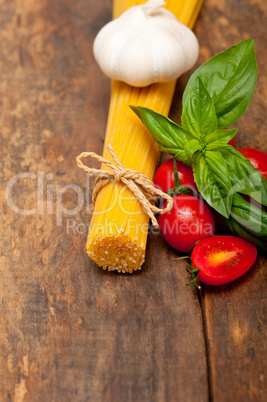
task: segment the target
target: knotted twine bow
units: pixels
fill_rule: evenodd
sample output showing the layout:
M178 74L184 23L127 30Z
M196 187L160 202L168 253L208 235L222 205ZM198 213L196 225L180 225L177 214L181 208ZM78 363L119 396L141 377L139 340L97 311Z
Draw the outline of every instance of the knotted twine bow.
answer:
M112 180L119 182L121 181L136 197L142 205L146 214L150 217L154 227L158 227L158 223L153 213L154 212L162 214L166 213L172 209L173 205L173 199L169 195L154 187L154 183L143 174L135 170L123 167L115 153L115 152L111 145L107 145L108 150L112 157L114 163L92 152L83 152L76 158L77 166L86 172L93 174L97 174L98 176L95 181L93 192L93 204L94 204L98 193L100 189ZM86 157L91 157L108 166L111 170L106 170L90 168L82 163L82 159ZM154 204L155 198L157 195L167 200L167 206L163 209L157 208ZM152 203L148 200L152 198Z

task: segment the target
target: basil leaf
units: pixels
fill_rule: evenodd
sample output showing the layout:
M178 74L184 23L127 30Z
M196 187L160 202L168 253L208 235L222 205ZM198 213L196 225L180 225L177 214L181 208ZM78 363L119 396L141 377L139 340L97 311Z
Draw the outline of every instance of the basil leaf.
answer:
M233 187L233 192L237 192L242 193L249 195L257 201L263 205L267 205L267 181L253 166L247 158L246 158L232 146L227 145L219 149L226 164L230 175Z
M257 247L258 247L266 251L267 251L267 239L265 238L260 238L253 235L246 230L243 226L238 223L233 219L229 219L228 221L227 219L228 226L231 232L236 236L238 236L248 241Z
M205 141L206 145L206 149L217 149L227 144L236 134L238 130L236 129L231 129L227 130L217 130L210 134L206 136Z
M130 107L142 121L145 125L154 138L164 146L169 147L173 147L183 149L187 141L189 141L191 138L190 134L185 131L184 129L167 117L152 110L148 108L137 106L130 106Z
M200 137L204 138L208 134L216 130L218 126L217 123L217 118L215 108L211 98L202 81L200 77L196 77L196 79L193 84L190 92L183 106L182 117L182 126L187 132L191 133L194 138L199 139Z
M185 163L186 165L191 166L191 162L186 155L184 151L185 144L192 138L184 129L167 117L152 110L148 108L137 106L130 106L130 107L142 121L153 137L156 144L162 152L167 152L175 156L179 160Z
M197 185L198 189L207 203L222 215L227 218L229 217L231 209L233 195L231 189L231 182L228 171L220 152L216 151L208 151L204 153L198 152L192 165L194 174L194 178Z
M190 167L192 166L192 162L191 161L186 155L184 150L176 148L169 148L165 146L156 140L154 138L154 142L157 147L163 152L170 153L168 154L174 155L174 156L177 160L181 161Z
M243 114L252 98L256 83L257 77L257 67L254 49L254 41L251 39L247 39L208 60L199 67L190 78L183 95L183 102L184 106L190 100L186 99L191 96L191 92L198 77L202 80L213 101L218 119L218 128L225 128L234 122Z
M202 150L201 145L199 141L195 139L188 141L187 144L185 146L185 155L189 158L187 159L193 160L196 152Z
M185 151L181 150L176 150L175 152L171 152L167 151L172 155L174 155L175 159L176 159L182 162L188 166L189 167L193 166L192 165L192 161L186 156Z
M242 196L238 194L234 194L233 199L231 215L232 218L241 225L249 232L255 236L260 237L266 237L267 241L267 212L266 212L246 201Z

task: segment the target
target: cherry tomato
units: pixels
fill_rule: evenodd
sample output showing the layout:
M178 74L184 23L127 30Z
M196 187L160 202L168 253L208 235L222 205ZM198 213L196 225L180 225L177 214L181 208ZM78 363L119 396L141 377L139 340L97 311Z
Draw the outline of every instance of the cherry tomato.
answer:
M161 191L165 192L172 189L175 183L174 178L173 159L169 159L160 166L157 171L154 179L155 187L160 189ZM177 161L176 162L178 172L178 176L181 184L186 187L190 188L196 191L198 191L194 180L192 168L187 166L183 162Z
M251 148L242 148L238 149L238 151L243 154L260 173L267 179L267 153L264 152L260 150Z
M237 148L236 138L234 136L228 143L228 145L231 145L235 148Z
M190 248L194 246L197 241L210 236L214 234L215 230L215 223L211 212L204 202L190 195L178 195L173 198L174 204L172 210L164 214L159 214L159 223L163 237L167 242L168 244L177 250L183 252L190 252ZM162 206L165 207L166 203Z
M234 147L235 148L237 148L236 137L233 137L228 143L228 145L230 145ZM225 128L225 130L228 130L228 128Z
M223 236L215 236L202 240L195 246L191 256L194 268L199 268L200 270L198 276L199 280L204 283L210 285L221 285L231 282L239 277L249 270L256 260L257 254L257 250L255 246L243 239L231 236L221 235Z

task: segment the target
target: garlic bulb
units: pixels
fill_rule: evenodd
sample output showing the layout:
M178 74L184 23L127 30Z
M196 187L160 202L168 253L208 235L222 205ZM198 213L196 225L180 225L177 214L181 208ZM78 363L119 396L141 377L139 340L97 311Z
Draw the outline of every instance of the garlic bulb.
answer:
M105 74L112 79L123 81L133 86L141 87L149 85L156 82L167 82L176 79L182 74L193 67L198 57L199 48L197 39L192 31L187 27L179 22L175 16L169 11L163 8L165 2L161 0L149 0L145 4L131 7L118 18L105 25L96 36L93 47L94 56L100 67Z

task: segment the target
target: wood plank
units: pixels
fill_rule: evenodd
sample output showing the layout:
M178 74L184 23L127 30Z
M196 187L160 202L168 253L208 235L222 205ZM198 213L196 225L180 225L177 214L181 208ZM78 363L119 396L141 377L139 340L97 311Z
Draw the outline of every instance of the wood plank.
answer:
M173 253L167 248L159 234L152 234L149 239L146 262L141 273L130 276L106 273L94 265L85 254L86 232L90 217L90 206L77 207L78 197L75 191L80 191L80 199L85 201L88 190L85 175L76 168L75 156L87 149L101 153L102 149L109 101L109 82L98 69L92 55L92 41L99 28L111 18L111 1L65 0L33 0L17 1L1 0L0 5L0 54L1 144L2 166L1 195L3 199L1 218L1 259L0 278L1 310L0 399L4 401L160 401L165 400L206 401L208 397L206 354L201 313L197 298L185 285L187 278L184 262L179 264L171 259ZM16 208L25 210L36 209L27 215ZM7 188L11 191L7 201L5 199ZM60 195L65 211L62 217ZM76 208L72 216L69 211Z
M260 255L254 268L241 279L230 285L219 288L204 287L199 299L184 285L187 280L184 262L172 261L174 254L156 233L149 236L146 264L140 273L130 276L104 273L85 256L86 225L90 218L90 208L80 208L71 216L65 211L61 224L60 204L55 202L66 185L78 185L85 200L87 191L85 176L75 168L75 156L86 149L102 152L109 97L109 82L101 73L92 58L91 47L94 36L101 26L111 18L111 1L76 1L26 0L22 2L2 0L0 4L0 37L1 163L1 209L0 320L1 324L0 345L0 399L21 401L150 400L205 401L209 398L218 401L262 401L265 394L266 350L265 333L266 323L265 278L266 258ZM259 68L259 78L255 96L247 112L238 122L238 146L255 146L267 152L265 131L266 91L266 49L264 18L267 4L262 0L244 0L241 8L239 2L207 0L195 30L201 44L199 63L246 37L254 37ZM178 121L181 109L181 95L189 75L185 74L179 82L170 117ZM39 201L39 211L28 216L18 214L10 200L19 208L37 208L38 178L40 201L44 193L44 212ZM77 197L74 191L66 188L63 197L64 207L69 210L77 208ZM4 200L9 180L22 173L32 175L15 181L9 203ZM53 198L48 200L49 190L53 190Z
M215 401L225 401L226 396L235 401L264 401L266 397L266 343L265 339L266 329L266 258L259 257L254 267L244 276L230 285L219 288L206 287L202 295L207 328L208 350L211 374L211 391Z

